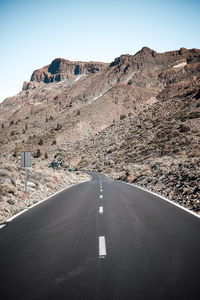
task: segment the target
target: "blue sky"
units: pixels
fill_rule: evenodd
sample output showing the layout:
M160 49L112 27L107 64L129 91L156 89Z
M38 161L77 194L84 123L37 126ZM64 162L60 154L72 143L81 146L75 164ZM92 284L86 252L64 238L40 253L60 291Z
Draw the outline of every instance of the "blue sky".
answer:
M194 0L151 0L125 0L121 1L115 0L102 0L97 2L89 0L33 0L0 0L0 63L1 67L0 78L0 102L6 97L14 95L20 91L24 80L29 81L33 70L48 64L55 58L60 57L72 60L90 61L88 60L111 62L115 57L126 53L133 54L143 47L147 46L159 52L177 49L181 47L192 48L200 48L200 1Z

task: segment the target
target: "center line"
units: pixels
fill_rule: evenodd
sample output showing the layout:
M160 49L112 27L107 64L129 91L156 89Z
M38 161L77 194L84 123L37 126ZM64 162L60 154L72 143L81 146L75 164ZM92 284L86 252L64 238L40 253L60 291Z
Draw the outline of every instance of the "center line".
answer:
M103 195L100 195L100 198L103 198Z
M100 206L99 209L99 214L102 215L103 215L103 206Z
M106 251L106 247L105 238L104 236L99 236L99 258L103 258L107 255Z

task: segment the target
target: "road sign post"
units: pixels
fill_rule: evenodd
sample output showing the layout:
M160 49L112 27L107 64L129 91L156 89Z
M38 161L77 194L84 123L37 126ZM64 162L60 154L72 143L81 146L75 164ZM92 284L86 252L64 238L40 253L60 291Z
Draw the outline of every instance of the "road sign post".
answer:
M28 174L28 169L26 168L31 167L31 152L29 151L25 151L21 153L21 167L25 168L25 185L24 190L27 195L27 190Z

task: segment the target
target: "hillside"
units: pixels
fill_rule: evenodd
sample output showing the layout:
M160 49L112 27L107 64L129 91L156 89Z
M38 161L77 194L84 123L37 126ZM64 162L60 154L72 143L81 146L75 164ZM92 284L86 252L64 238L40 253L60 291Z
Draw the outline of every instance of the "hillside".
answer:
M67 158L68 161L76 162L74 166L81 169L98 170L108 174L112 179L122 180L139 185L158 193L195 211L200 213L200 146L200 77L191 82L184 79L177 84L172 84L163 92L159 94L158 102L143 109L139 108L133 113L126 116L122 116L122 120L115 122L110 126L94 137L88 139L81 143L76 143L73 149L66 154L62 153L63 159Z
M81 169L104 171L115 179L120 179L139 184L158 192L196 211L200 211L199 198L200 194L198 176L200 166L199 161L200 73L200 50L196 49L189 50L182 48L176 51L160 53L145 47L134 55L122 55L109 64L97 62L72 62L66 59L58 58L48 65L33 72L30 82L24 82L22 90L17 96L6 98L0 106L0 136L1 164L14 164L13 174L19 166L19 158L21 151L32 150L34 158L33 160L36 171L42 166L47 168L48 164L55 159L61 158L65 166ZM0 200L8 206L13 204L7 203L11 196L18 202L17 194L9 193L5 186L6 178L3 174L0 180L4 187L4 195ZM15 181L6 181L17 190L21 189Z

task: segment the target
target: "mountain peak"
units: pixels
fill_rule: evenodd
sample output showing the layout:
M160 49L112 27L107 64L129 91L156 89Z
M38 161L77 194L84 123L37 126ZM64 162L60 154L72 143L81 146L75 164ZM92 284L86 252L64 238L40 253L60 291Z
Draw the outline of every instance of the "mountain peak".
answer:
M149 55L153 55L157 52L153 50L148 47L144 46L141 50L136 53L136 55L140 54Z

